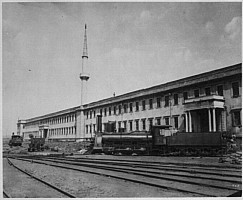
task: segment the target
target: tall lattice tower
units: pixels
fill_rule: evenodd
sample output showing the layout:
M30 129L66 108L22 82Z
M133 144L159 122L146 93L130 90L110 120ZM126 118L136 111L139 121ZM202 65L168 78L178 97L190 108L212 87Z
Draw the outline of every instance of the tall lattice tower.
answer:
M86 102L87 104L87 83L89 79L89 74L87 72L88 56L87 39L87 26L85 23L84 43L83 46L82 64L82 69L80 74L81 84L81 109L83 109L83 106Z

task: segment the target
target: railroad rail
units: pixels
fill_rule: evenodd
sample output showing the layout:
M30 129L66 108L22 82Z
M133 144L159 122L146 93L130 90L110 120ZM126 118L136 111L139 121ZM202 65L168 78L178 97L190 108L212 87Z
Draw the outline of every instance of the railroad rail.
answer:
M153 165L149 166L149 169L144 170L144 164L139 166L138 164L136 165L129 163L124 163L129 165L119 165L122 163L116 162L116 166L114 162L112 164L108 162L104 163L94 161L96 160L83 162L85 160L81 160L66 158L14 158L25 161L48 165L55 167L57 167L90 173L94 174L116 178L128 181L152 186L167 189L190 193L202 196L226 196L230 195L239 191L239 189L235 188L234 185L241 186L241 175L233 174L232 173L228 174L224 172L226 176L222 176L222 171L218 173L210 173L205 170L201 171L198 169L190 170L192 169L178 169L178 166L174 168L171 166L163 169L163 166L158 167ZM171 171L174 173L166 173L166 169ZM202 176L204 172L206 176ZM176 171L180 173L175 173ZM128 176L124 174L129 174ZM210 175L212 177L207 177Z
M5 193L7 192L3 190L3 197L6 198L11 198L11 196L7 193Z
M54 185L47 182L37 177L32 174L29 173L13 164L10 160L11 159L7 158L8 163L15 168L25 174L38 181L39 182L40 182L53 189L65 195L70 198L76 198L75 196L55 186ZM7 198L10 198L8 194L5 191L4 194Z

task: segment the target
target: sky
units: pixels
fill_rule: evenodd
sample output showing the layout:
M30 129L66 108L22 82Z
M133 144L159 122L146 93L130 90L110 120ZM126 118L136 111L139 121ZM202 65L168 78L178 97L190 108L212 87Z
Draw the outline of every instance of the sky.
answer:
M183 3L148 2L142 3L103 3L82 2L52 3L35 3L27 2L23 3L3 2L2 7L2 126L3 136L9 135L17 130L16 124L18 119L26 119L39 116L80 105L81 87L81 82L79 78L81 71L84 34L84 25L87 24L88 51L88 72L90 76L88 83L88 103L106 98L112 97L114 92L118 95L197 74L242 62L242 3L225 2Z

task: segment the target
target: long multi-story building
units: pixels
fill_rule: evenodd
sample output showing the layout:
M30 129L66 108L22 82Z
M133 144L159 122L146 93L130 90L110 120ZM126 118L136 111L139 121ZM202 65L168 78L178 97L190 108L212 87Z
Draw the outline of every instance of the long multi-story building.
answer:
M86 96L86 89L89 78L87 71L87 63L88 59L86 26L85 24L84 47L82 61L82 68L80 76L81 82L81 105L76 107L25 120L18 120L17 127L17 133L27 139L30 134L44 137L50 140L60 139L61 140L72 140L92 138L97 131L97 116L102 116L102 126L98 131L105 131L107 124L112 123L116 131L123 129L127 132L138 131L149 131L150 126L154 124L160 125L161 124L170 125L176 130L180 132L223 132L228 131L241 137L241 133L242 85L242 65L241 63L204 73L143 89L89 103L85 102Z
M27 138L30 133L36 136L42 136L48 139L80 139L93 137L97 129L97 115L102 115L102 131L104 131L106 123L114 123L117 131L120 128L124 128L126 132L139 131L149 131L150 124L161 124L172 125L172 127L180 132L210 132L227 131L235 134L241 136L242 85L242 63L235 65L196 75L159 85L113 97L89 103L83 105L83 109L79 106L37 117L24 120L19 120L17 124L19 134Z

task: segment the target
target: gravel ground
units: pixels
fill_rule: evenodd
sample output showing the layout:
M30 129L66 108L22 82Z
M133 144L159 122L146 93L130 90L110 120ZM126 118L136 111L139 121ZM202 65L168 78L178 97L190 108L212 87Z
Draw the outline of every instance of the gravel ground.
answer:
M26 169L30 173L44 179L45 180L80 198L94 198L117 197L187 197L190 195L187 193L181 193L174 191L166 190L129 182L106 177L79 172L72 171L65 169L56 168L49 166L15 160L12 161L19 167Z

